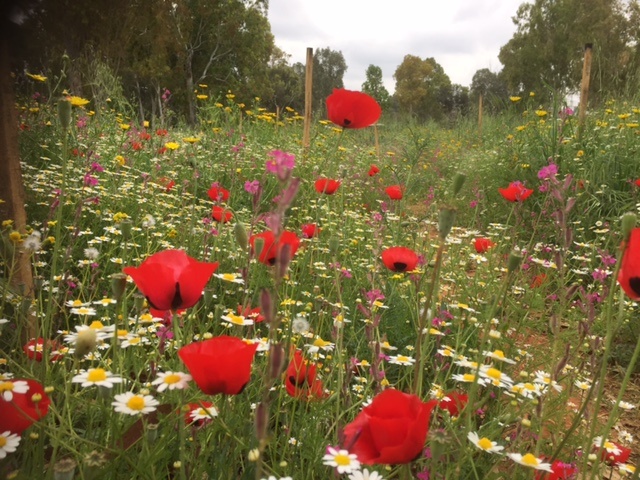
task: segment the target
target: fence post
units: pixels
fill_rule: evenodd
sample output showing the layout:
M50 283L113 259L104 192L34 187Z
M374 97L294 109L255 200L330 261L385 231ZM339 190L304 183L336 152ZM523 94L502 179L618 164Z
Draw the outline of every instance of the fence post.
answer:
M582 137L582 132L584 128L588 99L588 95L590 83L590 75L592 56L592 50L593 44L588 42L585 46L582 75L581 86L578 122L579 123L578 132L578 138Z
M303 142L303 149L308 150L310 143L310 136L312 116L312 89L313 83L312 79L313 69L313 48L307 48L306 57L305 82L305 106L304 119Z

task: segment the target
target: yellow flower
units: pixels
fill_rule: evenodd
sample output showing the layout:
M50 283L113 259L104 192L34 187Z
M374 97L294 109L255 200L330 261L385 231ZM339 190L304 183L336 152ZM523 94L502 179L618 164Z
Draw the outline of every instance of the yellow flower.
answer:
M39 82L45 82L47 79L47 77L38 74L34 74L26 73L27 76L32 79Z
M619 114L618 117L619 119L624 120L630 117L632 115L628 113L623 113L625 114Z
M116 163L121 166L124 166L126 162L125 158L121 155L117 155L115 158Z
M530 97L535 97L535 92L531 91L529 94Z
M525 125L521 125L516 127L516 131L520 132L521 131L525 130L526 126Z
M221 108L225 105L221 104L223 103L217 102L215 104L216 107Z
M204 89L208 88L208 85L206 84L198 84L199 87L203 89Z
M127 214L123 212L118 212L113 215L113 221L116 223L118 223L125 219L127 219L129 218L128 214Z
M146 120L144 121L143 122L143 127L148 128L150 126L150 122Z
M180 146L181 145L175 142L168 142L164 145L166 149L173 150L177 150Z
M521 99L521 97L517 96L511 96L509 97L511 102L516 103L520 101Z
M188 143L193 144L198 142L199 140L199 138L195 137L186 137L182 140L186 143Z
M234 99L235 97L235 95L229 92L226 96L227 99Z
M546 117L547 115L547 111L543 110L536 110L535 112L538 117Z
M19 243L21 240L21 236L20 232L16 231L12 231L9 235L9 238L12 243Z
M130 124L120 123L119 125L122 130L125 131L129 129L130 129Z
M71 104L72 106L81 107L82 107L90 103L90 101L81 97L75 96L69 96L71 97L67 97L67 99Z
M208 99L208 95L204 94L200 94L195 97L199 100L204 100Z

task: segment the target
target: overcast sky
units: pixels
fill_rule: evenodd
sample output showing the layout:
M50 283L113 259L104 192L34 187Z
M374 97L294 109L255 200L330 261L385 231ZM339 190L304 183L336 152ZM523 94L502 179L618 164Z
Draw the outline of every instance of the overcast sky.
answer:
M269 0L269 18L277 46L291 55L291 62L305 62L306 47L319 48L329 47L343 52L348 68L344 78L345 88L359 90L365 79L366 68L371 64L381 67L386 88L391 92L395 90L394 72L408 53L422 58L433 57L443 68L453 83L470 86L474 73L481 68L488 68L497 73L502 67L497 57L500 49L513 35L515 28L512 19L523 0Z

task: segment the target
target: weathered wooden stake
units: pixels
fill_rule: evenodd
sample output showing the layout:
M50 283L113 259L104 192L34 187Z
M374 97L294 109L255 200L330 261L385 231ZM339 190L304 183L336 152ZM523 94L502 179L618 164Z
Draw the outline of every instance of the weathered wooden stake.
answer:
M479 95L478 108L478 133L480 140L482 137L482 133L483 111L483 98L482 94Z
M375 124L373 125L374 131L375 147L378 160L380 160L380 150L379 135L378 126L379 125Z
M313 48L307 48L305 79L305 106L304 119L303 142L303 148L308 149L310 145L310 138L312 115L312 92L313 82L312 78L313 70Z
M590 74L592 59L592 50L593 44L588 42L585 46L582 75L580 96L579 113L578 119L579 121L578 136L581 137L582 132L586 116L588 98L588 94L590 83Z

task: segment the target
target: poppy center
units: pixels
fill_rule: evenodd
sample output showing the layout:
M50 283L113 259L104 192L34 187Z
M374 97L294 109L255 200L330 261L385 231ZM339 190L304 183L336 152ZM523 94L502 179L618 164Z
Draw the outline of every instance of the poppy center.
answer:
M145 401L143 397L138 395L136 395L127 401L127 407L131 409L131 410L140 411L145 407Z
M346 128L347 127L352 123L352 121L346 118L343 120L343 124Z
M629 280L629 285L633 292L640 296L640 277L631 277Z
M106 380L107 376L105 370L101 368L97 368L89 371L87 375L87 380L90 382L98 382Z
M178 309L182 304L182 299L180 291L180 284L176 281L175 288L175 293L174 297L172 301L171 308L174 310Z
M407 267L407 264L403 262L395 262L393 263L394 267L394 270L397 271L405 271Z

